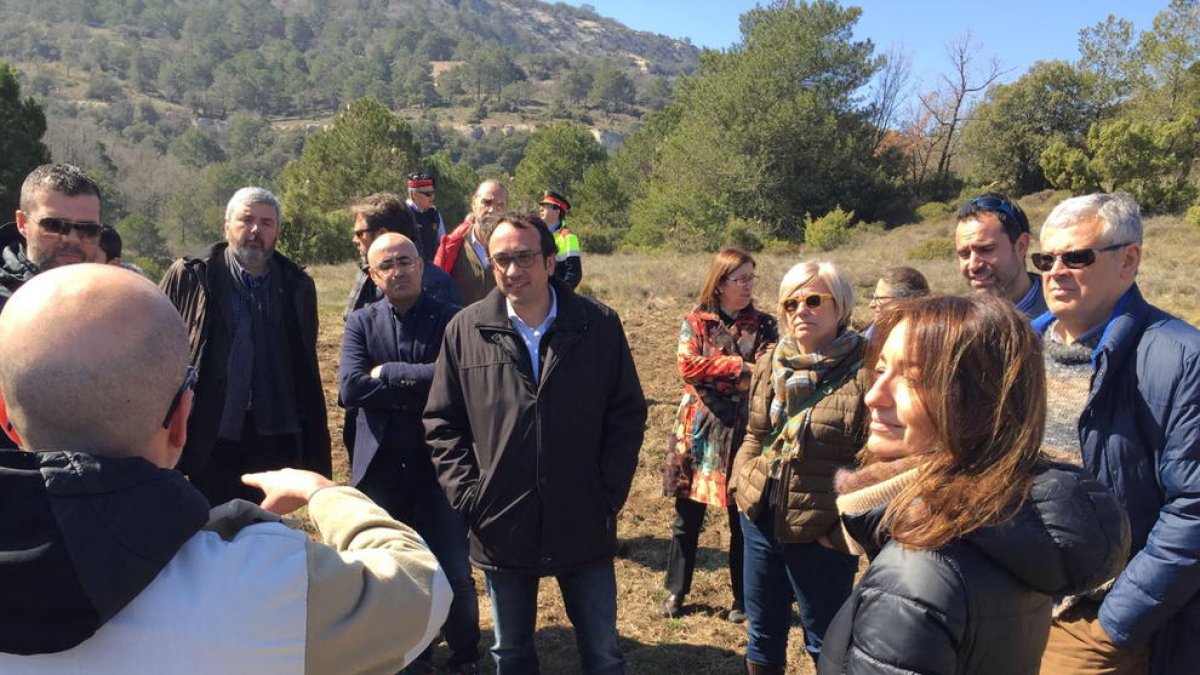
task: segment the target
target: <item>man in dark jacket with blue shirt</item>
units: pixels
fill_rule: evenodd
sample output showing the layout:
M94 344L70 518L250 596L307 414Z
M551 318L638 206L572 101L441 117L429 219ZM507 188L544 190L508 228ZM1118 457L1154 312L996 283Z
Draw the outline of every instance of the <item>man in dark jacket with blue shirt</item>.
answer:
M1078 441L1084 466L1116 494L1128 513L1132 531L1131 559L1112 585L1067 599L1053 626L1043 662L1043 673L1191 673L1200 661L1200 367L1200 330L1146 302L1135 283L1141 258L1142 226L1139 207L1129 194L1092 194L1063 201L1048 217L1041 234L1042 251L1031 258L1041 272L1049 314L1034 322L1034 329L1043 334L1050 387L1047 441L1053 445L1055 420L1078 420L1073 440L1067 432L1056 437Z
M479 631L477 596L467 557L467 529L440 489L425 441L421 419L445 327L460 308L422 291L423 261L413 241L395 232L377 236L368 250L369 278L385 297L348 315L339 368L340 397L347 406L358 408L350 482L400 521L414 528L426 541L446 572L454 595L444 632L452 652L447 666L456 675L477 673ZM424 675L432 670L432 647L404 672Z

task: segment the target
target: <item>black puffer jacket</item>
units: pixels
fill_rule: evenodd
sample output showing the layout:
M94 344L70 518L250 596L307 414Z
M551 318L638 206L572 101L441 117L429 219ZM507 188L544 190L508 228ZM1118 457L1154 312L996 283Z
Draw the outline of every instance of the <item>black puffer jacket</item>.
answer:
M0 312L15 291L39 271L37 266L26 256L26 243L25 239L18 230L15 222L10 222L0 227Z
M1013 521L976 531L936 551L910 550L887 538L881 546L874 534L885 507L842 516L846 530L874 557L861 582L836 616L826 635L818 671L819 675L872 673L973 674L1015 675L1038 672L1051 621L1052 596L1078 593L1113 579L1125 562L1130 542L1129 521L1113 495L1082 470L1062 465L1048 465L1038 474L1026 504Z

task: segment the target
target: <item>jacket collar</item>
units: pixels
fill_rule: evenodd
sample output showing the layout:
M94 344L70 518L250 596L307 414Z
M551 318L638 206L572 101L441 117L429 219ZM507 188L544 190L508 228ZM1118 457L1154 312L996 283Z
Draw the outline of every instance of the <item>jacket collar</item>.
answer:
M572 291L570 287L556 277L550 277L549 281L556 295L558 313L553 325L555 331L586 329L587 321L582 299ZM503 329L512 330L507 311L507 299L497 286L480 303L480 313L476 322L477 327L482 328Z

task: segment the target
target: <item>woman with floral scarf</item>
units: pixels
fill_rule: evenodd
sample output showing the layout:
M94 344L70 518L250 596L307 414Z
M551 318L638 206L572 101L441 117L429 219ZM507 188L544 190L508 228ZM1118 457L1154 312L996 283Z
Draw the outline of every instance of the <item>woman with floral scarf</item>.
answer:
M769 356L758 361L752 377L747 434L735 457L731 490L741 515L741 525L745 541L744 578L749 631L746 666L749 673L783 673L786 662L792 598L796 597L809 655L817 661L828 624L851 591L858 558L820 545L817 541L838 523L833 477L837 470L852 466L866 435L867 412L863 400L868 384L863 362L865 340L848 327L855 296L849 280L830 262L804 262L793 267L781 281L779 297L784 335Z

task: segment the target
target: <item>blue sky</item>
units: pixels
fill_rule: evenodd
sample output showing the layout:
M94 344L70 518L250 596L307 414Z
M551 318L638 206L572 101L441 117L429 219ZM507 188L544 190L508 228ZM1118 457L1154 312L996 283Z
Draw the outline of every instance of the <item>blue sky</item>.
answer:
M903 47L911 57L914 80L923 88L934 88L941 73L950 70L945 46L971 30L973 44L978 45L981 66L995 56L1009 72L1001 81L1014 81L1037 60L1077 59L1078 30L1098 23L1111 14L1133 21L1136 31L1149 30L1153 17L1168 6L1168 0L1127 0L1123 2L1076 0L1012 0L1002 3L973 0L866 0L843 2L864 9L855 30L856 37L872 39L880 53L895 45ZM597 12L634 28L680 38L687 37L698 46L726 49L740 38L738 16L759 3L749 0L590 0ZM578 6L585 3L573 0L567 3Z

